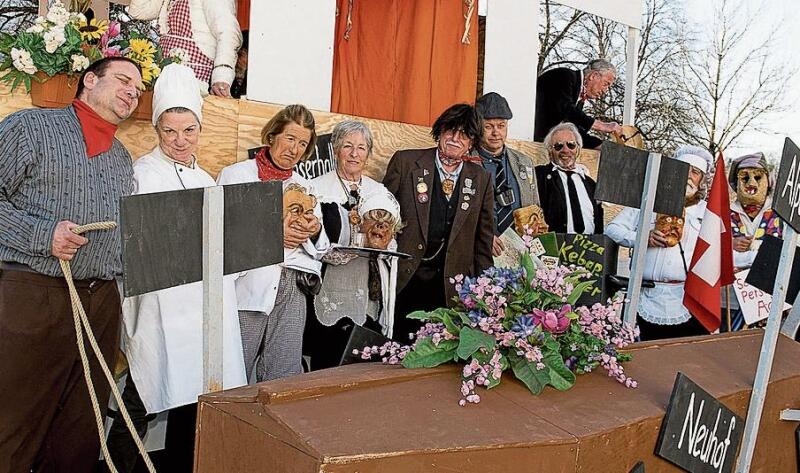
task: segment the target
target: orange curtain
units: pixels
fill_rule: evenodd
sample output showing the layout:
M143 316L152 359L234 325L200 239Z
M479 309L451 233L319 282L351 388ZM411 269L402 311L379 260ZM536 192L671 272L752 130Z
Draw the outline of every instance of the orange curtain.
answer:
M429 126L450 105L462 102L473 103L475 99L478 55L477 1L451 0L338 0L334 58L331 108L333 112ZM469 5L474 7L468 26L469 44L462 44Z
M241 30L244 31L249 30L250 8L250 0L237 0L237 17Z

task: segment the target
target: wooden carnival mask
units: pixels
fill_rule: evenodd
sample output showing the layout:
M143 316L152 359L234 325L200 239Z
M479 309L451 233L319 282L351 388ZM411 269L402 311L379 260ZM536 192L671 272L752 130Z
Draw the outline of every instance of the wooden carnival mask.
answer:
M366 213L361 224L361 231L364 235L364 239L363 246L367 248L382 249L387 249L390 243L396 234L395 230L397 226L394 218L388 211L381 209L374 209Z
M768 192L769 182L769 176L767 171L762 168L744 168L737 171L737 198L743 207L750 206L756 206L760 209L766 200Z
M655 230L659 231L664 237L666 241L667 247L672 247L678 244L682 237L684 225L684 216L680 216L680 217L662 214L658 214L655 223Z
M548 233L549 227L545 220L542 208L538 205L534 204L532 205L520 208L513 211L514 225L516 232L521 236L526 234L526 227L532 230L533 235Z
M306 188L297 184L292 183L287 186L283 194L283 219L286 220L287 218L296 219L303 218L307 220L316 218L313 213L317 203L316 197L308 193Z

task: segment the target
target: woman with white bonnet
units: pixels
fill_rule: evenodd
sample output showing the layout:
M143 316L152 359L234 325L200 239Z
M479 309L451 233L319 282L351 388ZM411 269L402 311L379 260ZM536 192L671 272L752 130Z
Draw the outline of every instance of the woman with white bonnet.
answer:
M685 195L684 215L680 217L667 216L657 219L655 213L651 221L642 279L654 282L655 287L642 289L639 302L637 323L642 341L707 334L708 332L683 304L684 284L698 237L706 206L707 174L712 165L713 159L709 151L697 146L683 145L677 149L675 159L689 164ZM605 234L622 246L634 247L639 216L639 209L625 208L606 227ZM670 220L670 225L660 225L659 221Z
M130 369L122 398L141 436L147 431L147 419L153 414L168 410L166 452L172 472L192 471L197 396L205 392L203 383L202 282L196 282L124 299L123 305L123 323L122 344ZM196 153L202 126L202 98L191 69L184 65L172 64L165 67L155 84L152 121L160 142L151 152L134 161L135 194L143 194L215 186L214 179L198 165ZM224 341L223 368L223 387L227 389L246 384L233 274L223 279L224 303L223 326ZM133 471L138 453L121 419L115 419L109 437L109 445L113 460L119 471Z
M314 299L315 317L309 317L304 340L304 354L310 357L310 368L314 370L337 366L342 357L349 336L355 324L362 326L383 334L388 338L392 337L396 291L397 269L397 256L372 252L353 253L337 248L338 246L397 251L395 236L402 226L399 205L393 195L384 189L362 196L354 209L349 210L336 203L322 203L323 224L331 241L336 244L324 258L322 290ZM355 223L351 218L351 212L356 212L359 218Z

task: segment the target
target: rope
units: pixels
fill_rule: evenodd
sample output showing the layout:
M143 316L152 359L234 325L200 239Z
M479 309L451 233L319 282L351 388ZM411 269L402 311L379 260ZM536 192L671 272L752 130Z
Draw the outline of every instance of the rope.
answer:
M346 28L343 36L346 41L349 41L350 37L350 33L352 29L352 17L354 0L348 0L348 11L346 21Z
M74 284L69 261L59 260L69 290L75 326L78 348L83 366L84 376L92 403L95 418L102 452L111 473L117 473L107 447L102 413L91 377L89 362L84 342L84 330L93 351L110 386L126 425L140 453L149 472L155 473L155 468L151 461L124 405L122 398L94 335ZM117 224L113 222L99 222L72 228L73 233L78 234L94 230L107 230L116 228Z
M465 0L464 3L467 8L467 12L465 15L465 21L464 32L462 36L461 43L464 44L470 44L470 33L471 19L474 13L476 1L474 0Z

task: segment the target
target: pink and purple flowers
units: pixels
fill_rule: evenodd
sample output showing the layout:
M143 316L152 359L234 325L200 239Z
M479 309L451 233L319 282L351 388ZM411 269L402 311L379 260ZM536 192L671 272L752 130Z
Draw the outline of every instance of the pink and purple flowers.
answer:
M478 387L490 389L498 385L504 372L510 368L516 377L534 394L539 394L548 385L562 391L573 387L577 375L590 372L600 366L612 377L629 388L635 388L637 383L626 375L621 363L630 360L630 355L618 351L635 340L636 330L623 323L617 312L622 301L614 300L607 305L595 304L591 307L575 306L576 301L591 285L584 270L561 266L553 268L535 267L530 255L524 254L517 269L490 268L475 278L461 276L451 279L458 294L457 306L453 308L440 308L430 312L413 312L408 317L428 322L417 332L413 346L402 346L394 342L381 347L367 347L359 353L365 360L377 355L386 363L401 364L408 368L431 367L453 361L463 361L460 405L480 402Z

